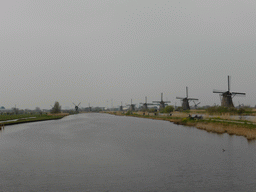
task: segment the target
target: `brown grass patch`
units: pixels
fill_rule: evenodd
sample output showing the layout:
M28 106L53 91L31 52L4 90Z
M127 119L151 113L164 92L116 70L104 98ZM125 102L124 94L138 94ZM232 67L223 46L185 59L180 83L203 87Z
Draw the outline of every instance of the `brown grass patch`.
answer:
M227 133L230 135L245 136L248 140L252 139L256 139L256 131L255 129L251 129L237 125L231 124L233 125L228 125L212 123L197 123L196 126L198 129L202 129L208 131L208 132L223 133Z
M188 114L176 111L172 113L172 117L180 117L181 118L188 117Z
M167 119L160 116L155 116L154 113L150 113L151 119L160 120L166 120L174 123L179 125L192 126L193 126L199 129L205 130L209 132L212 132L220 134L227 133L230 135L244 136L245 137L249 140L256 139L256 129L251 129L247 127L243 127L243 125L241 124L227 124L219 122L219 123L213 122L215 123L210 122L206 122L188 121L183 122L182 119L188 116L188 114L180 112L173 112L172 118L173 117L178 117L177 119L173 118L174 119ZM219 117L225 119L230 120L230 114L226 114ZM135 113L142 116L139 117L143 117L143 112L134 112L135 115ZM115 113L110 113L113 114L118 115L122 115L120 111ZM208 117L207 113L204 118ZM144 115L148 115L147 111ZM254 120L256 123L256 116Z
M46 115L53 116L66 116L70 114L68 113L49 113Z

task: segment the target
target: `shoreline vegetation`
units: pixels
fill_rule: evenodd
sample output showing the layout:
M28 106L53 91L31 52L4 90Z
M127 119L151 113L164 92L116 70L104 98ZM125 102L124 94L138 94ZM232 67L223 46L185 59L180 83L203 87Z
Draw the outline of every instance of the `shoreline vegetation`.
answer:
M203 119L194 119L189 117L188 115L191 114L193 115L198 114L198 111L190 111L190 113L178 112L174 111L171 116L168 114L151 113L145 112L125 112L127 113L121 112L106 112L109 114L121 116L127 116L152 119L169 121L177 125L192 126L205 131L220 134L226 133L230 135L244 136L249 140L256 140L256 117L252 120L244 120L243 118L237 119L232 116L228 114L217 115L213 115L205 114Z
M47 114L29 114L11 115L0 115L0 130L6 126L11 125L24 123L35 122L42 121L53 120L57 120L62 118L70 114L68 113L67 113L49 114L51 113Z
M249 119L251 120L246 120L245 116L229 113L215 114L210 114L203 110L189 110L191 111L177 112L179 111L171 112L172 115L170 117L170 113L148 112L143 112L139 111L133 112L127 111L129 112L112 111L102 112L105 113L121 116L127 116L143 118L147 118L157 120L162 120L169 121L175 124L180 125L196 127L196 128L219 134L226 133L230 135L244 136L249 140L255 140L256 138L256 115L254 110L252 114L251 112L251 117L255 116L255 118ZM71 113L48 113L46 114L31 114L9 115L0 115L0 130L6 126L11 125L25 123L42 121L53 120L57 120L69 115ZM190 115L195 116L197 114L203 114L203 119L195 119L188 116Z

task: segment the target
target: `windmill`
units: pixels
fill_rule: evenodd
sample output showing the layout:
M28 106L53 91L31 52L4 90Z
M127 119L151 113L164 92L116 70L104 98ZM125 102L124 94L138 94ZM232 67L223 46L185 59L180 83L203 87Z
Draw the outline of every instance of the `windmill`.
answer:
M152 103L147 103L147 97L145 97L145 103L139 103L143 105L143 109L146 110L148 110L148 105L155 105Z
M240 104L239 100L238 103L239 104L238 107L239 109L244 107L244 104Z
M160 110L165 108L166 103L172 103L169 101L163 101L163 93L161 93L161 101L153 101L153 103L158 103L160 106L159 110L160 108Z
M245 95L245 93L235 92L230 92L230 76L228 76L228 89L227 91L223 91L213 90L213 93L219 93L221 100L221 106L231 108L229 107L234 107L234 105L232 99L235 95Z
M190 110L189 101L192 100L199 100L195 98L188 98L188 87L186 87L186 97L182 98L183 97L176 97L176 99L180 99L182 102L182 106L183 110Z
M80 112L77 110L79 110L79 106L81 103L81 102L77 105L74 103L72 104L76 107L75 108L76 113Z
M89 107L88 108L90 113L92 111L92 107L90 106L90 102L89 105Z
M195 105L194 106L195 109L197 109L197 107L200 103L201 102L197 103L194 101L193 101Z
M17 107L16 109L16 103L14 109L13 107L14 114L16 114L17 115L19 110L18 109Z
M119 107L119 111L123 111L123 108L122 103L121 101L121 106Z
M126 106L130 106L130 111L135 111L135 104L132 104L132 98L131 100L131 104Z

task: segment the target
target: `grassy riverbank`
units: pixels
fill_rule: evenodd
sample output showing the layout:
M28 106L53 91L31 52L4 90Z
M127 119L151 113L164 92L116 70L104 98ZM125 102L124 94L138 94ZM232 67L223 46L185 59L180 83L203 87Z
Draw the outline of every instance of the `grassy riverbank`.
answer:
M220 134L227 133L231 135L243 136L247 138L249 140L256 139L256 126L255 122L251 121L243 120L235 120L231 119L226 115L223 116L223 118L219 117L210 117L206 115L206 118L205 118L201 120L196 120L189 118L187 113L175 112L174 112L172 116L155 115L154 113L147 113L144 115L140 112L133 112L133 114L127 114L119 112L108 112L109 114L120 115L130 116L134 117L147 118L159 120L164 120L172 122L179 125L190 126L196 127L196 128Z
M70 114L66 113L61 113L59 114L41 114L43 115L37 114L28 114L10 115L0 115L0 122L1 126L11 125L16 124L32 122L41 121L51 120L55 120L60 119Z

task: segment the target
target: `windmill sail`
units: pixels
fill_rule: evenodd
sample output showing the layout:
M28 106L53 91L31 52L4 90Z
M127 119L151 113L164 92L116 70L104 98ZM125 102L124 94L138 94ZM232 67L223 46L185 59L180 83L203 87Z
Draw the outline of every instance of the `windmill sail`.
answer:
M233 96L234 95L246 95L246 93L236 92L231 92Z
M76 107L75 108L76 113L80 112L77 110L79 110L79 106L81 103L81 102L77 105L74 103L72 104Z

